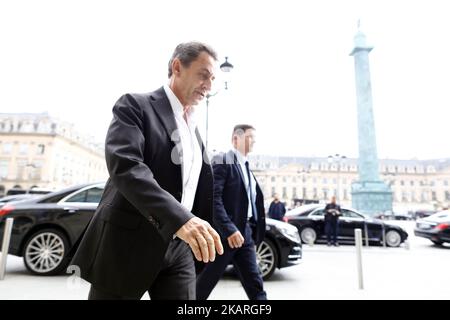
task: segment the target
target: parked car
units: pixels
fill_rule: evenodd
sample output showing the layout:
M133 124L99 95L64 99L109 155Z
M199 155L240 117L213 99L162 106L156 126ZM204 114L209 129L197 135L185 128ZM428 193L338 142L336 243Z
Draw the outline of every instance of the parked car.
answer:
M284 222L268 218L266 218L266 230L265 237L261 244L257 248L257 261L264 280L269 279L273 274L276 268L283 268L297 264L302 257L302 246L298 230L293 226Z
M437 245L441 245L445 242L450 242L450 210L446 210L434 214L425 218L419 219L416 222L416 226L413 233L417 236L426 238L430 240Z
M370 243L377 244L383 243L383 230L386 245L392 247L397 247L408 238L408 233L402 228L398 226L389 224L381 220L367 217L353 209L342 207L342 215L339 219L339 224L338 241L343 243L348 242L354 242L354 230L360 227L364 241L366 238L365 234L367 228L368 239ZM299 207L287 212L285 216L285 221L297 227L299 231L301 239L303 243L318 242L326 242L326 237L324 225L324 211L325 205L320 205L312 204Z
M414 215L414 219L418 219L428 217L438 212L434 211L436 210L419 210L415 212L414 211L413 217Z
M96 209L101 198L104 188L104 183L95 183L79 185L28 200L9 203L0 208L0 242L2 238L4 227L4 220L8 217L14 218L13 230L11 237L9 253L23 258L26 268L32 273L40 275L51 275L60 273L65 270L69 262L65 257L88 224ZM301 256L301 243L297 230L288 224L267 219L266 237L257 249L258 264L264 277L269 278L277 268L282 268L297 263Z
M7 196L11 195L30 194L47 194L53 192L53 190L46 189L40 188L32 188L28 190L23 189L19 188L12 188L7 191Z
M14 201L19 201L29 199L37 196L34 194L16 194L18 195L13 195L5 196L0 198L0 207L1 207L7 203Z
M399 212L386 211L386 212L381 213L374 216L374 218L380 219L383 220L413 220L413 218L412 214L409 213Z

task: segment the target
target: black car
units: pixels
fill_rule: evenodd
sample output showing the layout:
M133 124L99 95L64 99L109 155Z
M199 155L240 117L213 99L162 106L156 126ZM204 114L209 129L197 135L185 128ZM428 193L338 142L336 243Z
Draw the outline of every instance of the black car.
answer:
M339 219L339 226L338 241L345 243L347 242L354 243L354 230L358 228L362 230L363 241L368 233L368 239L370 243L380 244L383 243L383 231L386 245L392 247L397 247L408 238L408 234L404 229L398 226L389 224L377 219L369 218L353 209L345 208L341 209L342 216ZM313 204L296 208L286 213L285 217L285 221L297 227L299 231L301 239L303 243L326 242L326 237L324 225L324 211L325 205L319 205Z
M450 210L446 210L434 214L430 216L416 221L416 226L413 233L417 236L426 238L430 240L437 245L441 245L445 242L450 243Z
M15 201L19 201L29 199L37 196L34 194L18 194L14 195L10 195L6 196L0 198L0 207L1 207L7 203Z
M4 221L10 217L14 218L13 230L11 237L9 253L18 256L22 256L26 267L30 272L40 275L50 275L57 274L65 270L69 262L65 257L88 224L98 205L104 189L104 183L79 185L28 200L9 203L0 208L0 242L3 237ZM288 224L267 219L266 237L257 250L258 263L264 277L267 278L271 276L276 268L281 268L297 263L301 256L301 243L297 230Z

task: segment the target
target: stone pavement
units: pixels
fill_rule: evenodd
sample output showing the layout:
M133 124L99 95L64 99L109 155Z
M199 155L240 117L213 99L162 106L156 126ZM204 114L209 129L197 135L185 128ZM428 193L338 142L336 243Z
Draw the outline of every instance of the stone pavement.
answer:
M328 247L324 245L304 246L303 260L299 265L277 270L272 278L264 283L269 299L283 300L354 299L358 300L373 299L450 299L450 279L449 275L450 257L450 246L436 247L428 240L415 237L412 231L414 222L395 222L405 227L409 234L409 250L404 246L397 248L372 247L363 249L363 266L364 290L358 289L355 247L350 245L343 245L339 247ZM10 255L8 259L6 277L0 284L0 299L86 299L90 285L77 277L65 275L48 277L31 276L26 270L21 259ZM238 280L231 275L225 275L212 293L210 299L230 300L247 298ZM149 299L148 295L144 295L143 299Z

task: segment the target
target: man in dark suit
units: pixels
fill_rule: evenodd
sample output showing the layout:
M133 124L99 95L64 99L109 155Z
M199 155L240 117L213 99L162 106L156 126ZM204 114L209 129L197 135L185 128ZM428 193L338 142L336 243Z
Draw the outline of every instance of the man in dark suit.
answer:
M265 231L265 215L263 194L255 178L249 168L247 154L252 151L255 140L254 128L249 125L236 125L233 131L232 140L234 148L225 154L219 154L213 158L214 184L214 211L213 226L219 233L224 244L224 254L220 256L212 263L207 264L197 278L197 299L202 300L207 299L228 265L232 262L245 291L250 300L267 300L266 293L263 288L263 281L257 264L255 246L262 241Z
M336 196L331 196L331 202L327 204L324 210L325 216L324 218L325 222L325 231L327 238L327 246L335 245L333 246L339 246L338 239L337 241L339 230L339 217L341 214L341 210L340 206L336 202Z
M108 130L105 149L107 166L110 176L100 203L83 237L71 264L79 267L81 277L92 284L88 299L140 299L146 290L152 299L195 299L195 268L192 252L196 259L205 263L214 261L216 250L220 255L223 251L219 236L207 221L212 221L213 180L211 167L206 158L206 154L195 124L194 108L210 90L214 75L216 54L209 46L196 42L182 43L177 46L169 63L169 83L156 91L146 94L126 94L119 99L113 109L113 119Z
M271 203L269 207L268 213L268 217L277 220L283 221L283 218L286 212L285 205L279 200L279 196L278 194L274 194L274 199Z

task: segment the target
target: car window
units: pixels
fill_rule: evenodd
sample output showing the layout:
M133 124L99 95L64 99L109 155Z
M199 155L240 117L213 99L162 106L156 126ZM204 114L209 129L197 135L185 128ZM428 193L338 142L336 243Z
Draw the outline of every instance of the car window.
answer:
M311 215L312 216L324 216L324 209L318 209L314 211Z
M88 190L84 190L86 191L80 192L71 197L64 201L67 202L86 202L86 199L88 194Z
M43 200L39 201L39 203L55 203L59 201L65 197L70 193L74 191L72 190L71 192L67 192L53 196L47 198L46 196Z
M363 216L362 216L355 212L354 212L350 210L345 209L341 210L342 214L343 217L350 218L354 218L363 219Z
M99 203L101 199L104 189L102 188L97 187L87 190L87 193L86 202L95 203Z

